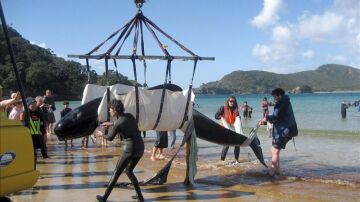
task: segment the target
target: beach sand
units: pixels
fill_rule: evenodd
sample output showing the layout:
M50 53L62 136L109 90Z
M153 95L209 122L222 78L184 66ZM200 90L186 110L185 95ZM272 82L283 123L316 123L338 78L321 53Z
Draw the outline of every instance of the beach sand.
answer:
M173 163L166 183L162 185L150 185L141 187L146 201L359 201L360 195L360 171L351 165L338 168L343 171L332 172L320 166L329 167L324 165L314 163L319 157L305 157L309 154L303 151L312 146L311 142L317 141L323 137L303 135L297 138L296 143L297 151L289 144L283 155L281 163L284 173L282 177L275 179L268 176L265 169L254 157L249 148L241 148L241 164L233 164L233 149L230 147L226 162L219 161L221 147L198 139L199 152L197 165L198 170L194 185L183 185L185 173L185 148L182 149ZM104 193L106 185L111 176L117 161L121 154L120 141L111 142L107 147L90 143L90 148L82 149L80 140L74 140L75 147L64 151L64 142L58 142L54 136L48 147L50 159L38 159L37 169L42 174L33 188L10 195L11 201L47 201L51 202L64 201L96 201L95 197ZM150 159L150 152L155 140L155 135L150 133L145 140L146 150L144 155L135 170L135 174L139 180L144 180L149 178L159 170L176 150L170 148L165 150L166 159L157 161L153 163ZM132 186L113 189L108 201L134 201L130 197L136 194ZM268 165L270 160L270 150L271 141L265 134L259 134L265 158ZM126 175L122 174L117 182L129 182ZM360 157L359 149L355 147L355 159ZM358 146L359 138L355 138L356 142L350 138L350 142ZM178 135L178 144L183 136Z

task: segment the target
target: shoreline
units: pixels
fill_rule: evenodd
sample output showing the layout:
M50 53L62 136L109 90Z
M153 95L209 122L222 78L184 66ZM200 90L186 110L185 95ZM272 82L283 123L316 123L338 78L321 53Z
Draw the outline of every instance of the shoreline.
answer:
M315 165L311 162L303 161L297 162L299 157L301 161L307 154L303 153L305 147L311 147L307 142L325 139L326 137L315 137L301 136L297 141L298 152L294 151L292 144L288 144L281 161L283 168L284 176L279 179L273 179L266 174L266 169L253 156L249 156L249 148L241 148L240 163L234 165L233 160L232 147L229 151L225 163L219 160L220 153L222 146L213 144L197 139L199 150L198 155L197 172L194 185L184 185L183 181L185 177L185 147L182 148L172 164L168 177L167 183L160 185L141 186L146 201L200 201L211 200L232 201L236 200L257 201L342 201L344 196L350 201L357 201L360 190L360 180L353 182L344 179L340 180L336 172L321 175L322 164ZM40 156L37 167L41 173L41 177L33 188L14 194L10 198L14 201L95 201L95 196L104 193L106 185L111 176L118 159L121 155L120 141L111 142L107 147L90 143L89 149L81 149L81 139L74 139L75 147L64 152L64 142L58 142L54 135L48 147L51 158L43 160ZM170 149L165 149L166 160L160 160L153 163L150 159L151 150L155 140L155 134L150 131L145 140L145 153L135 170L135 174L140 181L149 178L165 165L176 150ZM131 186L123 188L115 188L110 196L109 201L132 201L131 196L136 193ZM269 163L269 147L271 140L259 131L262 146L266 162ZM295 175L303 172L315 173L315 178L311 176L303 177ZM117 182L129 182L124 172ZM360 171L345 169L343 170L357 176ZM176 148L180 143L183 135L178 133Z

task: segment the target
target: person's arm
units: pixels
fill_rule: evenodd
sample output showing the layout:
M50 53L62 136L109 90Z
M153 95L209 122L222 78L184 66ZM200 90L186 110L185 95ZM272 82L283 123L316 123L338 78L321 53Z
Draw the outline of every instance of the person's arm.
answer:
M115 137L117 134L121 134L122 130L122 126L125 120L125 119L120 118L115 122L104 122L102 125L103 127L108 128L111 126L114 126L109 130L108 134L104 134L104 136L107 140L112 141Z
M221 106L218 110L215 115L215 119L220 120L220 119L224 112L224 106Z
M16 102L17 101L21 99L21 97L20 92L17 92L15 97L10 99L4 100L0 102L0 107L4 108L9 105Z
M285 116L285 114L289 105L289 102L286 102L282 101L277 103L276 103L274 107L274 110L272 115L269 115L265 118L271 123L273 123L281 121Z

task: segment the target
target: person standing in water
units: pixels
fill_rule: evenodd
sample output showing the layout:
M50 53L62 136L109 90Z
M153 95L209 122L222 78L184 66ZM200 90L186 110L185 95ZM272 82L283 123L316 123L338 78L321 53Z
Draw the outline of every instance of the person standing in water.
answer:
M226 124L231 127L233 127L235 122L236 117L240 117L238 109L237 99L233 96L229 96L225 104L219 108L215 115L215 119L223 121L220 123L224 126ZM221 160L224 161L229 148L229 146L224 146L221 153ZM240 146L235 146L234 149L234 153L236 161L239 162Z
M244 119L247 119L248 118L249 106L247 102L248 101L244 101L244 102L241 107L242 112L243 110L243 115Z
M143 196L137 179L133 172L134 169L139 161L143 155L144 151L144 143L141 136L136 120L133 115L128 113L124 113L124 107L123 103L119 100L113 99L110 103L110 115L118 119L114 122L104 122L102 125L103 127L108 128L112 127L108 134L103 136L108 140L112 141L118 133L123 141L124 141L123 148L123 153L117 164L104 195L103 196L97 195L97 200L102 202L107 200L119 177L124 170L134 187L137 195L132 198L141 201L145 201Z
M277 88L272 91L272 95L276 103L275 104L273 114L266 117L266 120L273 124L272 145L272 160L271 169L268 175L274 176L280 174L280 153L281 149L285 149L285 147L288 141L298 134L297 126L295 118L289 96L285 95L285 91L281 88Z
M344 100L341 104L341 114L342 118L346 118L346 111L348 107L345 102Z
M269 110L268 106L269 104L267 100L267 97L264 97L261 104L262 106L262 118L264 118L269 115Z

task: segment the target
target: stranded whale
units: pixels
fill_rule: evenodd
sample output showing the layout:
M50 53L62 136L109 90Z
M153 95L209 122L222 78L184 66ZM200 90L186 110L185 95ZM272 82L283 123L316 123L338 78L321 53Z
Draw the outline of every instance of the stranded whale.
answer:
M97 110L100 104L102 97L90 101L74 109L61 119L56 125L54 130L60 141L61 140L65 140L87 136L92 134L99 124ZM197 137L213 143L232 146L242 145L248 138L242 134L239 134L231 130L225 128L196 110L193 110L193 115L194 125ZM263 155L259 139L255 136L249 144L256 156L263 165L267 167L264 161ZM173 91L182 91L181 87L174 84L166 84L166 89ZM150 90L161 90L164 85L160 85L147 89Z

